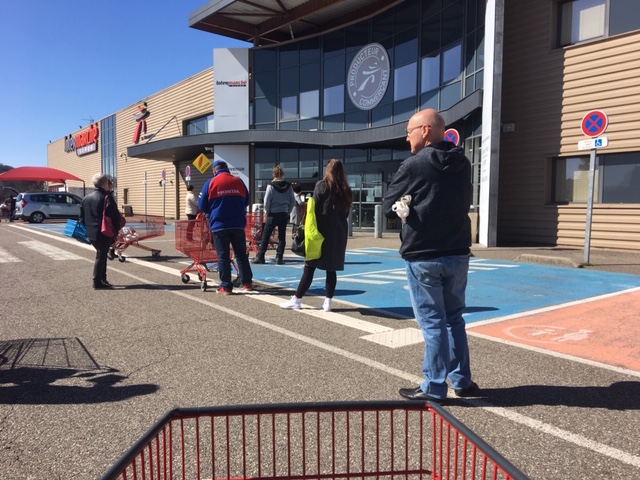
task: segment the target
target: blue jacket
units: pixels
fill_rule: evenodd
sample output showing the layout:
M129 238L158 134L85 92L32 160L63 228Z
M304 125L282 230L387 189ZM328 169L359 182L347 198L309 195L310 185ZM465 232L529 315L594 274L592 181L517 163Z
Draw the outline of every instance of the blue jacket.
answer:
M228 229L244 229L246 224L246 209L249 204L249 192L243 181L230 173L228 169L217 171L214 177L205 183L200 194L198 202L200 210L209 216L209 221L212 232Z

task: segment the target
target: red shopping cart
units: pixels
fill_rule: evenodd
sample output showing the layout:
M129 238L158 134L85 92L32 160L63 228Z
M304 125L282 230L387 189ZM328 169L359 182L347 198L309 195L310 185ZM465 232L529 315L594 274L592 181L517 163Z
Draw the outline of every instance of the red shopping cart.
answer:
M126 222L124 226L120 229L113 245L108 255L109 260L113 260L117 255L119 262L124 262L127 258L122 254L130 245L151 252L153 258L158 258L162 250L149 247L138 242L164 235L165 218L163 216L149 215L131 215L125 218Z
M247 241L248 252L258 253L262 237L266 215L261 212L247 213L247 222L245 228L245 234ZM271 235L267 247L269 249L276 249L279 241L278 236L278 229L276 226Z
M208 287L207 280L207 272L217 271L218 255L212 241L212 236L210 228L206 218L200 213L195 220L175 221L175 249L191 258L192 262L189 266L180 271L182 282L186 284L190 281L190 277L187 272L197 272L198 278L201 282L201 290L206 291ZM231 263L236 272L236 277L233 282L234 286L239 286L241 283L238 273L238 268L232 255ZM211 270L206 264L213 263Z
M154 479L301 479L400 478L525 480L526 476L439 405L399 401L377 402L315 403L198 408L172 410L153 427L103 476L101 480Z

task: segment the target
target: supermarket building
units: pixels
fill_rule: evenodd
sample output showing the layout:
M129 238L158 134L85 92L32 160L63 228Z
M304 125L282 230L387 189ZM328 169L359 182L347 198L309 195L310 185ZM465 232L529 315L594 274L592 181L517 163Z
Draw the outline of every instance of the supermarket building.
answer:
M640 144L636 130L640 92L637 73L640 62L640 3L633 0L486 0L264 0L260 2L213 0L189 15L189 27L252 43L252 48L215 49L213 66L48 145L48 165L89 180L99 170L116 175L118 202L130 211L185 219L183 204L187 182L199 189L211 175L210 161L223 158L249 186L253 203L261 203L274 164L281 164L288 180L311 192L329 158L343 159L355 197L352 220L354 230L374 230L375 210L400 163L409 155L405 134L406 122L420 108L437 108L464 147L473 167L472 217L477 231L475 240L486 246L535 244L583 247L589 218L591 247L640 250ZM593 168L583 133L585 116L594 110L606 114L606 146L597 149ZM384 232L398 229L398 221L382 219Z

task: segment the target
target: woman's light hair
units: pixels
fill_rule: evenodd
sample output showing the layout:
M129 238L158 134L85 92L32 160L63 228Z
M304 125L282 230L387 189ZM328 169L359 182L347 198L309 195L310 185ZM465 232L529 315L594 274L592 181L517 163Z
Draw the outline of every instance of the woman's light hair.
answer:
M97 188L99 187L103 187L107 182L109 182L113 183L112 177L110 175L103 173L96 173L92 178L93 185Z

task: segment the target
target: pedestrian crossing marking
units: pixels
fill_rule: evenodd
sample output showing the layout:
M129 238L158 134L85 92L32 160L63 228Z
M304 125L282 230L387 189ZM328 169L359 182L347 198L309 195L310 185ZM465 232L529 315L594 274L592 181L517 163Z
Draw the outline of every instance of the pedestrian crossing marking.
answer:
M15 263L22 262L22 260L17 257L14 256L10 253L4 249L0 248L0 263Z
M21 245L23 245L28 248L57 261L68 260L80 260L84 258L82 257L70 252L53 246L43 242L35 241L28 241L24 242L17 242Z

